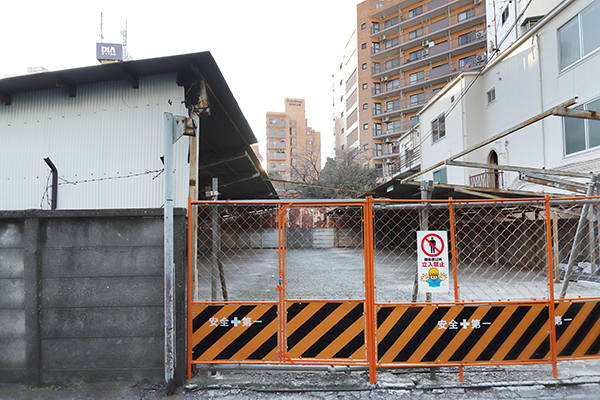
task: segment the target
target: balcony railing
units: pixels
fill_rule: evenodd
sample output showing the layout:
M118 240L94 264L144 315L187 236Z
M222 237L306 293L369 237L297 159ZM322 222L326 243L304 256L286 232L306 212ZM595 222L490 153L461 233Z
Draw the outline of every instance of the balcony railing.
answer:
M384 167L383 174L384 172L384 177L388 176L392 177L398 174L403 174L408 172L417 170L420 165L420 152L419 147L415 149L405 149L405 151L400 154L399 158L394 161L393 163L389 164L387 170Z
M486 63L486 54L481 54L473 57L466 61L457 61L450 64L446 64L440 65L432 69L409 75L401 79L399 78L389 79L383 82L382 81L379 90L373 89L373 96L382 95L389 95L400 90L400 89L404 90L408 87L436 79L448 76L461 71L476 68ZM437 44L434 48L439 46Z
M470 176L469 180L472 187L489 188L504 188L503 175L503 171L487 171L482 173Z
M397 134L408 131L414 124L410 123L412 122L408 120L406 121L395 121L387 123L383 123L385 128L380 131L381 132L376 131L373 137L376 138L383 136Z

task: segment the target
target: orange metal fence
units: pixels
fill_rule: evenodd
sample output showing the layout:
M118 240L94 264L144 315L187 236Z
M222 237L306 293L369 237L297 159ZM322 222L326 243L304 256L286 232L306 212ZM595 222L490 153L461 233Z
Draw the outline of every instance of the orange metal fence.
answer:
M600 198L586 198L467 201L459 200L429 201L367 200L331 201L296 201L190 202L189 207L189 363L237 363L359 365L370 368L371 383L376 381L376 368L402 366L460 366L469 365L505 363L552 363L555 377L558 360L598 357L600 353L600 318L599 233ZM447 291L428 294L418 290L417 231L447 231L448 274L439 277L447 282Z

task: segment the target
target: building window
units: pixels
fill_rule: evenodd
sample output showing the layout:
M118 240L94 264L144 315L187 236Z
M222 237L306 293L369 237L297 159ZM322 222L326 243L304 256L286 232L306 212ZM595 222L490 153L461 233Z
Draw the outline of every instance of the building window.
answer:
M339 85L342 86L343 84L343 80L340 80L340 81Z
M361 49L366 49L367 45L368 44L364 43L361 45Z
M309 145L312 145L314 143L311 141L307 141L308 146Z
M503 26L504 25L508 19L509 15L509 7L507 6L503 11L501 16L501 20Z
M391 27L397 24L398 24L398 16L391 18L385 21L384 24L384 29L390 28Z
M382 143L375 143L374 156L377 157L382 155Z
M341 118L345 117L344 116L344 112L342 111L340 115Z
M363 63L362 65L362 69L364 70L367 69L367 63Z
M343 134L345 130L344 128L341 128L341 134Z
M362 23L361 26L361 30L367 29L366 28L366 23Z
M415 8L408 11L408 18L412 18L419 15L423 13L423 7L421 6L419 6Z
M459 69L461 70L468 69L476 65L476 57L477 56L473 55L459 60Z
M432 128L432 135L433 143L437 142L439 140L444 137L445 137L446 132L445 131L445 117L443 113L431 122Z
M476 37L476 33L474 32L470 32L459 36L458 39L458 46L462 46L472 42L474 41Z
M489 104L495 101L496 96L495 95L495 88L493 88L487 92L487 104Z
M412 40L419 37L423 35L423 30L422 28L418 28L418 29L412 31L408 33L409 40Z
M369 148L369 144L367 143L368 144L364 144L363 148L365 149L363 150L368 150Z
M340 97L340 102L343 102L343 96Z
M600 47L600 26L597 24L600 19L600 2L596 1L567 23L558 29L560 68L562 70L582 58L586 56Z
M600 121L588 119L575 118L563 117L564 125L564 137L565 155L567 155L600 146ZM596 111L600 111L600 99L591 102L583 105L584 110Z
M374 123L374 136L381 135L382 131L382 124L380 123Z
M381 93L381 84L377 82L374 82L373 85L373 94L376 95Z
M441 168L443 169L438 170L433 173L433 180L438 183L442 184L446 184L447 182L447 172L446 168Z
M400 84L400 82L399 78L397 78L387 82L386 87L386 92L389 91L399 88Z
M409 57L407 61L408 62L417 60L422 58L423 56L423 51L421 50L417 50L417 51L409 53Z
M363 109L366 110L368 109L368 103L364 103L363 105Z
M372 42L372 54L375 54L379 52L380 50L380 43L378 42Z
M379 32L380 29L379 24L378 22L372 22L371 25L371 33L373 34Z
M363 130L368 130L369 125L367 124L369 123L365 123L364 125L363 123Z
M364 90L368 88L368 84L367 83L363 83L362 88Z
M475 16L475 10L476 9L472 8L465 11L458 13L458 22L460 22L473 17Z
M380 72L380 63L376 62L373 62L372 65L372 74L376 74Z
M373 115L377 115L381 114L381 103L373 103Z
M386 104L386 112L396 111L400 109L400 101L398 98L397 100L389 101Z
M313 135L313 132L311 131L307 131L307 135Z
M425 73L424 71L420 71L409 75L409 80L410 84L412 84L420 82L424 80L425 80Z
M410 106L414 106L422 104L426 103L425 102L425 93L423 92L421 93L415 94L410 96Z
M419 120L419 117L417 116L411 116L410 119L411 126L413 126L417 124L418 124Z

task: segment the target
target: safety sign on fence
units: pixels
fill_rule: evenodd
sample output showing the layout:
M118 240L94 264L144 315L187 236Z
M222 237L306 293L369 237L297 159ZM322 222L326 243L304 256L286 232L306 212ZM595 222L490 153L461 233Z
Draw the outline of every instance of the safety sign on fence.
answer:
M418 257L419 293L445 293L449 291L449 284L448 275L449 271L448 264L448 243L446 231L417 231L417 253Z
M277 305L271 304L252 305L248 304L206 305L194 305L192 307L192 336L191 340L192 358L195 361L267 360L274 361L278 360L277 347Z

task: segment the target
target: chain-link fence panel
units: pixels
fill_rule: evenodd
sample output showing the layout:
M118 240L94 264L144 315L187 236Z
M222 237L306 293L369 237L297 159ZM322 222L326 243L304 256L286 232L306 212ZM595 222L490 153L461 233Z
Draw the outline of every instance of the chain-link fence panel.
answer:
M563 200L559 199L550 201L550 212L552 224L552 254L554 270L554 286L555 298L600 297L600 262L599 245L600 199L596 198L584 199Z
M196 264L197 274L196 281L192 276L192 281L195 285L193 293L193 301L278 301L279 266L278 249L279 242L277 218L277 206L266 203L248 204L207 203L193 206L197 207L196 252L197 260Z
M454 214L455 252L459 290L459 299L465 301L490 300L495 301L545 299L549 299L548 257L545 200L533 201L460 202L453 203Z
M363 206L311 206L291 205L285 209L285 251L284 264L286 288L286 299L365 299L365 257L363 251Z
M447 202L442 204L434 202L412 203L397 201L390 201L380 202L376 201L373 206L374 222L374 241L375 301L379 303L390 302L397 302L426 301L426 294L418 291L419 276L417 259L417 231L450 231L450 220ZM431 301L454 301L452 271L450 267L446 277L449 289L447 293L436 293L432 295Z

